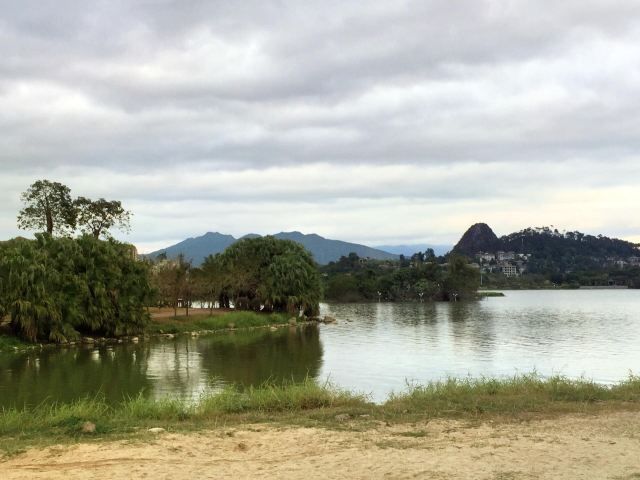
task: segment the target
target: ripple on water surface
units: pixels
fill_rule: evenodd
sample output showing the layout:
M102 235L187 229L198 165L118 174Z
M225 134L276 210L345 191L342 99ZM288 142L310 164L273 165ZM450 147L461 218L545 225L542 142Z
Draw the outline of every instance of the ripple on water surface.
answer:
M130 344L72 349L50 349L39 352L0 354L0 406L35 404L45 401L68 401L86 396L103 395L110 403L142 393L155 398L166 396L196 399L204 392L216 391L229 384L258 385L266 381L299 381L308 376L330 381L342 387L371 394L374 400L383 400L390 392L404 389L408 383L421 383L453 376L502 376L535 371L542 375L562 374L572 377L584 376L604 383L614 383L626 378L630 371L640 373L640 290L609 291L507 291L505 297L493 297L470 303L416 303L322 304L322 313L338 317L338 324L231 333L194 338L187 336Z

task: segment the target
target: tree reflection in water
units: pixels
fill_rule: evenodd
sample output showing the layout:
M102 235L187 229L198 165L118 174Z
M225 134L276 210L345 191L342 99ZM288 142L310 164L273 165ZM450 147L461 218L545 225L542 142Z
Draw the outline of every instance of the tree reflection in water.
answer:
M258 385L267 381L301 381L306 377L317 378L322 362L322 348L318 326L311 325L300 328L280 329L276 331L263 331L235 332L227 335L202 338L198 343L198 350L202 357L202 365L210 377L222 379L226 383L233 383L247 386Z
M42 403L67 402L87 397L103 396L108 401L113 403L150 389L151 383L147 376L147 361L151 346L144 344L124 344L120 345L95 347L82 347L67 349L57 348L47 349L37 352L0 354L0 407L12 407L32 406Z
M267 381L300 381L308 376L314 378L318 376L322 363L322 348L317 326L273 330L257 330L199 337L179 336L172 340L153 339L137 344L122 344L96 347L54 348L36 352L0 354L0 407L31 406L41 403L68 402L87 397L103 396L111 404L140 394L153 397L171 397L194 399L204 392L218 389L224 386L234 384L245 386L262 384Z

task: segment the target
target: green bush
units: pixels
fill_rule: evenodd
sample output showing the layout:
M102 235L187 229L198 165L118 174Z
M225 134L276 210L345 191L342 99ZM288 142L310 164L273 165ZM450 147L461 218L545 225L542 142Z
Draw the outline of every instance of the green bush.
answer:
M34 241L19 239L0 244L0 315L9 314L11 328L17 336L32 342L38 340L61 342L74 339L83 334L109 336L137 333L143 329L149 319L144 306L150 292L148 269L145 263L136 261L132 247L114 240L102 241L87 235L76 238L55 238L45 234L37 234Z

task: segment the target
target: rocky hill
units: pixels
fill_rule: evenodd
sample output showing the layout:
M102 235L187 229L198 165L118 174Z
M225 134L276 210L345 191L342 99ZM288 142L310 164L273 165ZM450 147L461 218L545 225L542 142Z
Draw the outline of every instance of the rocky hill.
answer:
M476 223L469 228L463 235L459 241L454 247L452 252L465 255L472 257L479 252L492 252L502 249L502 244L491 228L486 223Z
M640 254L640 246L630 242L601 235L594 236L575 231L565 232L551 227L529 228L498 238L488 225L482 223L474 225L468 229L453 250L454 253L462 254L472 258L479 252L487 252L494 253L498 251L512 252L531 255L527 271L543 273L559 273L610 267L638 266Z

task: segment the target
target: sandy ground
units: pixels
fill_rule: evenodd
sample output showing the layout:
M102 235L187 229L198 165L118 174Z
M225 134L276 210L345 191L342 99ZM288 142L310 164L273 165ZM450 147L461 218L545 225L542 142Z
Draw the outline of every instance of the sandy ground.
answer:
M29 451L0 463L0 478L5 480L22 479L223 479L268 478L297 479L362 479L397 478L510 480L515 479L640 479L640 413L619 412L594 416L566 416L553 420L537 420L525 423L487 423L476 425L457 421L441 420L415 425L382 426L363 432L255 425L225 431L221 430L190 434L161 433L154 441L91 443Z

